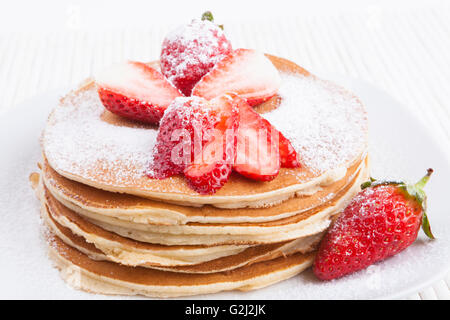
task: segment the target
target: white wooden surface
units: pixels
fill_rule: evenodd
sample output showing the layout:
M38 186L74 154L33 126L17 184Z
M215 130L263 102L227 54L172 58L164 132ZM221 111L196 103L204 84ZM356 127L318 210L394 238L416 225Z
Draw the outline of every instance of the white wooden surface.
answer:
M410 109L426 126L445 150L450 151L450 6L445 3L426 6L405 7L391 9L381 6L369 6L345 12L333 12L321 15L294 17L291 13L284 18L279 15L265 21L250 19L246 23L241 19L230 20L226 25L226 31L235 47L249 47L258 49L293 60L314 73L324 72L348 75L368 81L390 93ZM40 93L74 85L104 66L126 59L148 61L158 58L162 38L172 25L180 22L154 23L150 22L144 27L90 30L77 27L77 7L70 7L65 29L35 32L28 30L0 32L0 116L15 105ZM407 299L450 299L450 274L447 278Z

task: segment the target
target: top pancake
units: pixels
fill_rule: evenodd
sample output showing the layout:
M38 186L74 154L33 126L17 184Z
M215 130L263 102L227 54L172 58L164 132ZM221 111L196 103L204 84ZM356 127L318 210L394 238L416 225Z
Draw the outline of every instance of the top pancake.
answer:
M94 82L89 81L64 97L49 117L42 141L44 155L52 168L62 176L99 189L130 194L190 206L209 204L220 207L240 207L269 205L286 199L295 194L308 193L319 185L326 185L344 177L348 168L362 160L367 150L367 117L364 107L354 95L326 81L318 79L290 61L272 56L267 56L280 72L283 81L278 96L255 108L291 141L302 160L302 167L295 169L281 169L279 175L271 182L257 182L234 173L223 188L213 195L200 195L190 188L182 176L176 176L163 180L151 179L145 174L152 159L152 149L156 140L157 128L135 123L109 113L100 102Z

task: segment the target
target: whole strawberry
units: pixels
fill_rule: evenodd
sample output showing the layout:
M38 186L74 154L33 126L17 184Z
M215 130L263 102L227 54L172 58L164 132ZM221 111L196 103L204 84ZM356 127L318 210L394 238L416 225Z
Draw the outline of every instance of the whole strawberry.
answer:
M432 169L428 169L427 173L418 183L411 185L400 182L378 181L372 180L361 185L363 190L354 198L328 231L321 243L313 267L313 271L318 278L324 280L331 280L365 268L370 265L393 255L403 250L413 243L417 237L420 225L429 238L434 239L426 214L426 196L423 189L433 171Z
M160 59L161 66L161 70L165 77L186 96L190 96L193 87L200 79L214 67L217 62L227 55L232 52L232 47L230 42L225 36L221 27L213 23L213 18L211 12L205 12L200 20L194 20L190 23L179 27L167 35L163 41Z

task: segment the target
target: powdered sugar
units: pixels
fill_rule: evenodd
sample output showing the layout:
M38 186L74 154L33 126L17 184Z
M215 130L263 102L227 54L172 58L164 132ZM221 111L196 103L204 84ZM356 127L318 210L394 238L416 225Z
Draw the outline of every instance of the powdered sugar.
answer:
M163 122L165 116L170 114L174 112L179 112L177 111L181 110L187 115L182 119L185 121L193 116L196 109L200 106L204 109L209 107L205 99L200 97L193 96L191 97L179 97L174 100L170 106L166 109L165 114L161 120ZM192 107L188 109L185 104L189 102ZM187 123L182 123L185 124Z
M210 21L194 20L191 23L177 27L165 37L162 47L161 56L161 69L166 78L176 86L181 89L184 94L189 95L193 85L219 61L227 54L232 51L231 44L226 38L222 30L216 25Z
M121 177L131 178L142 176L148 165L150 154L156 140L157 130L153 129L114 125L102 120L102 115L105 110L94 87L90 89L77 93L72 97L66 98L62 106L57 107L54 111L44 133L44 150L48 159L55 169L64 171L89 178L89 172L100 165L106 170L116 175L116 181L121 181ZM128 172L122 172L117 168L128 168ZM115 165L120 162L120 166Z
M366 113L360 102L352 94L329 82L310 77L288 74L282 74L282 82L279 92L282 100L280 105L277 109L262 115L268 120L290 140L305 165L315 172L322 172L342 166L348 161L354 158L366 148L368 120Z
M184 71L188 65L200 62L204 64L215 63L219 61L224 55L214 55L220 45L219 40L224 37L223 31L213 23L208 21L193 20L189 25L181 25L168 34L165 39L165 41L179 43L184 49L184 53L176 56L172 55L167 56L163 54L163 57L169 59L175 59L181 63L174 63L171 65L177 65L176 70L176 74L168 78L172 80L174 76L183 76ZM223 45L225 49L232 48L229 42L225 42Z

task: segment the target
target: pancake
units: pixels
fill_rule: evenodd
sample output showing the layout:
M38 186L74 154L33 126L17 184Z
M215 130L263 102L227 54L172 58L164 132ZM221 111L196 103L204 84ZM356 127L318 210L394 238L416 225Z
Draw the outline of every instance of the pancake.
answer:
M79 236L60 224L49 214L50 210L48 204L43 204L42 211L42 216L50 230L68 245L82 252L95 260L106 260L133 267L138 266L168 271L188 273L211 273L231 270L246 265L254 263L273 259L282 256L287 256L298 252L305 253L313 251L316 247L323 234L318 234L304 239L300 239L279 243L249 247L241 252L209 260L205 262L193 263L173 263L170 258L162 259L154 259L154 257L142 254L140 255L132 251L121 250L120 241L117 241L115 250L102 250L95 245L86 241L84 237ZM122 241L126 242L125 237Z
M171 204L126 194L113 193L91 187L63 177L50 167L47 161L43 161L42 175L46 186L55 198L66 206L73 209L79 208L98 217L110 217L129 222L140 224L165 225L182 225L190 222L213 223L221 223L264 222L289 217L310 209L327 201L353 180L354 177L365 163L360 163L349 168L344 178L327 186L319 187L310 195L297 196L287 200L278 205L265 208L254 208L222 209L207 205L200 207L190 207Z
M130 265L137 265L141 264L167 266L174 266L196 264L240 253L250 246L246 245L235 245L213 246L200 245L188 246L168 246L135 241L104 230L85 220L69 209L63 206L44 190L41 185L41 190L38 191L42 206L42 216L46 223L55 234L66 242L87 254L92 258L101 260L106 259L106 255L110 260ZM85 242L89 245L87 246L82 244Z
M169 246L180 245L250 245L279 242L310 236L322 232L329 226L331 217L341 211L350 200L360 189L360 184L367 179L367 170L360 171L360 173L349 186L333 199L316 208L295 216L274 221L254 224L250 223L220 225L212 224L200 224L180 226L173 227L191 227L190 233L173 233L153 232L146 230L139 230L153 227L158 228L168 228L169 226L136 225L128 224L125 227L119 223L113 224L91 219L87 220L103 229L136 241L160 244ZM67 227L71 226L64 220L55 216L59 223Z
M326 81L318 79L290 61L272 56L268 56L274 65L280 70L282 81L279 95L257 109L292 142L302 161L302 167L294 169L282 168L278 176L270 182L257 182L235 174L216 194L207 196L198 194L189 187L183 176L175 176L164 180L151 179L146 175L151 159L151 151L155 143L157 128L134 123L111 114L101 104L93 81L89 81L63 98L50 116L43 135L42 143L44 155L53 169L64 177L98 189L114 192L125 193L182 205L195 206L210 204L217 207L228 208L258 207L277 204L296 195L310 194L320 186L328 185L343 178L349 168L358 163L365 157L367 150L367 115L360 101L352 94Z
M68 284L75 288L95 293L129 295L141 295L153 297L171 297L188 296L212 293L228 290L236 290L247 291L263 287L289 278L303 271L311 265L314 257L313 253L304 254L298 253L287 256L252 264L229 271L205 274L192 274L177 272L171 272L139 267L130 267L107 261L98 261L91 259L85 254L69 246L56 236L50 233L48 237L50 256L61 271L61 275Z
M68 206L68 207L97 224L103 223L114 225L125 228L158 233L183 234L241 234L272 233L276 232L277 227L284 227L291 224L298 223L312 217L317 213L335 203L342 197L348 196L351 188L357 181L365 179L367 177L361 177L362 173L367 171L365 165L349 182L345 187L339 190L325 201L317 201L317 204L308 209L296 214L280 219L270 221L258 222L224 223L208 223L192 222L181 225L168 225L140 224L121 220L113 217L109 217L93 213L89 211L73 205ZM262 211L267 209L258 209Z
M192 250L188 246L162 250L159 246L136 242L104 230L90 223L55 201L48 193L42 200L42 216L50 230L67 244L79 250L95 260L108 260L125 265L134 266L140 266L180 272L197 273L209 273L230 270L253 262L265 260L283 255L284 256L298 252L306 253L312 251L321 238L321 233L304 239L300 239L279 243L250 247L238 246L234 251L230 250L208 255L208 249L219 251L214 247L203 247L204 254L196 260L180 260L178 256L172 257L172 253L178 254L176 249L185 251ZM63 221L64 226L57 221ZM192 247L193 252L197 247Z

